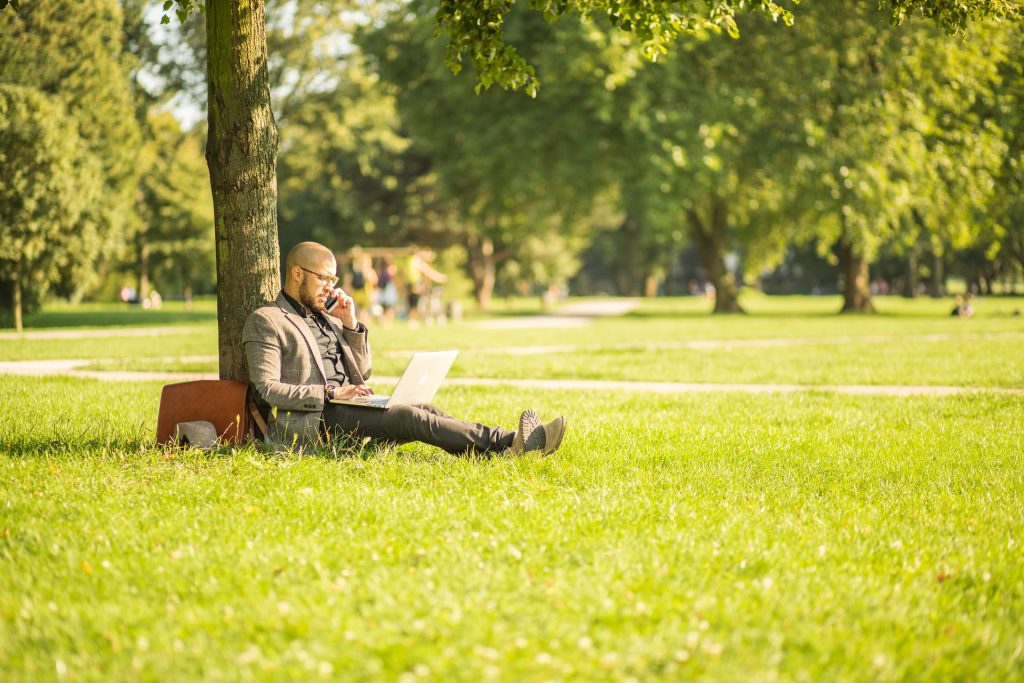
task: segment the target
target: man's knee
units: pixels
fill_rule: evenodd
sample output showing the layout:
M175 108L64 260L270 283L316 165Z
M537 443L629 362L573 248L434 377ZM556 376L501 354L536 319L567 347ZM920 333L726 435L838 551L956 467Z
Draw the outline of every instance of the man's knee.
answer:
M386 430L389 434L407 441L413 438L417 431L417 427L426 421L428 414L415 406L402 404L388 408L385 415Z
M430 414L441 417L449 417L449 415L435 406L431 404L415 404L411 407L413 407Z

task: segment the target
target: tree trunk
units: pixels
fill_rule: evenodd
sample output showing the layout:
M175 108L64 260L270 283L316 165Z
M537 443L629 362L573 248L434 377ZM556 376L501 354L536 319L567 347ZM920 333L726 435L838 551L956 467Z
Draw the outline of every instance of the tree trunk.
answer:
M276 168L278 132L271 109L267 63L264 0L207 0L206 9L208 60L208 138L206 157L209 166L214 209L217 273L218 333L220 377L248 382L248 372L240 337L247 316L262 303L275 297L280 287L280 254L278 245Z
M617 256L614 260L616 267L615 281L618 294L622 296L633 296L639 294L640 266L640 240L641 226L640 221L631 214L627 214L619 230Z
M144 301L148 297L150 288L150 283L148 263L150 248L146 240L145 232L140 232L137 237L138 240L136 252L138 277L138 296L140 301Z
M489 238L472 235L467 238L467 250L477 304L481 310L489 310L496 278L496 267L493 241Z
M16 277L13 281L12 298L12 306L14 327L17 333L23 332L22 307L22 293L20 278Z
M935 253L933 256L933 263L932 272L928 287L929 295L934 298L939 298L944 297L946 292L944 267L943 258L941 253Z
M902 291L902 296L906 298L916 298L919 283L918 272L918 261L916 252L912 250L907 257L906 265L907 269Z
M646 276L644 288L644 297L649 298L657 297L659 286L663 278L657 274L651 273Z
M866 257L858 251L844 238L840 242L837 248L840 263L844 301L841 313L872 313L876 312L870 297L868 263Z
M717 198L712 201L710 221L703 221L696 209L690 209L687 213L690 236L696 249L698 257L709 279L715 288L715 300L714 313L745 313L738 301L738 290L733 274L729 273L725 263L725 249L728 236L728 211L724 202Z

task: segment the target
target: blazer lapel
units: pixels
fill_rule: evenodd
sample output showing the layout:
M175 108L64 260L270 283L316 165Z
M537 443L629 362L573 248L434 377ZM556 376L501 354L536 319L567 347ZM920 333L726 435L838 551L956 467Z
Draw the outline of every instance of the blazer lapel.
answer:
M306 342L311 356L313 357L322 377L326 377L326 373L317 343L304 318L296 312L284 297L284 293L280 293L275 302L282 309L286 320L292 324L299 332Z

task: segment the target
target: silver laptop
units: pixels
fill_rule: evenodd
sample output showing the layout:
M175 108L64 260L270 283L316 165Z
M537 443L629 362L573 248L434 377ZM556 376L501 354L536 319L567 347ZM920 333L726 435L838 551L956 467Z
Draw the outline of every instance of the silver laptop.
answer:
M346 404L378 408L386 408L396 405L429 403L434 397L458 353L457 349L448 351L418 352L413 355L391 395L373 395L351 399L334 399L333 403Z

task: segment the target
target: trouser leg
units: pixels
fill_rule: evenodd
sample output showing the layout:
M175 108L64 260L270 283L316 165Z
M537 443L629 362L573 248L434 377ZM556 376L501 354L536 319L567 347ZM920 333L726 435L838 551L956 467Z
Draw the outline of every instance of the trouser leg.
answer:
M481 453L504 449L512 445L514 431L473 422L455 419L432 405L398 405L384 410L339 404L327 404L324 413L325 427L332 433L339 431L349 433L359 437L368 437L402 443L418 441L440 448L452 454L463 454L473 450Z

